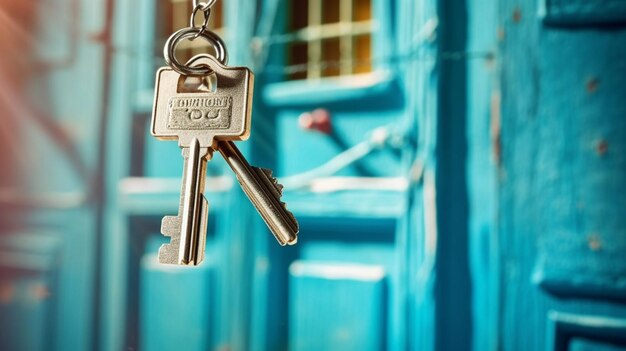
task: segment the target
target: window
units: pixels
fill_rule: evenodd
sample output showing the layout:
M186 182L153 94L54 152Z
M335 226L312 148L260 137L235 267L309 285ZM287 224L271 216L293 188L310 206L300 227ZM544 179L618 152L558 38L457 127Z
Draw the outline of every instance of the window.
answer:
M372 17L372 0L291 0L287 40L287 62L291 69L288 78L292 80L309 79L317 79L322 77L343 76L368 72L372 71L371 56L373 24Z
M163 15L166 20L163 22L164 26L161 31L165 37L162 40L163 45L171 34L180 29L189 26L189 18L193 8L191 0L168 0L164 2ZM182 41L178 46L176 52L177 57L182 64L195 55L202 53L212 52L209 43L201 39L192 41L188 40ZM211 15L208 28L222 37L224 33L223 10L223 4L224 0L219 0L212 6ZM200 10L196 16L196 23L202 23L203 15Z

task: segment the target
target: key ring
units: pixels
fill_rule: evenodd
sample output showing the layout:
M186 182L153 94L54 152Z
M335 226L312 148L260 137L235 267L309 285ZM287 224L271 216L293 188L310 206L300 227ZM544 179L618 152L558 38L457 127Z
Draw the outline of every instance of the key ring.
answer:
M164 46L164 57L167 64L174 70L182 75L191 76L205 76L213 72L213 69L205 65L189 67L180 63L176 57L175 52L176 48L181 40L188 39L194 40L195 38L200 37L210 43L213 47L215 51L215 57L221 64L226 65L228 60L228 56L225 44L218 35L210 31L205 30L201 27L192 27L179 30L169 37Z

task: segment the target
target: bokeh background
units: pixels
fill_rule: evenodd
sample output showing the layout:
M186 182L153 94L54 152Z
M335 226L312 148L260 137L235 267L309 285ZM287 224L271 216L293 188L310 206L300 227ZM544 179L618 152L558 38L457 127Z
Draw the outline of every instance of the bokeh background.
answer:
M256 72L252 138L238 144L253 165L272 168L285 188L284 200L300 221L301 233L297 246L280 247L253 208L218 153L208 165L206 188L210 217L205 261L198 267L167 266L156 263L157 248L168 239L160 234L160 218L177 213L183 160L176 142L156 141L149 133L156 69L164 64L162 49L168 36L189 24L192 0L0 0L0 350L344 350L626 350L626 2L617 0L218 0L212 10L210 28L226 40L231 65L244 65ZM196 40L183 42L176 52L181 61L212 50L209 44Z

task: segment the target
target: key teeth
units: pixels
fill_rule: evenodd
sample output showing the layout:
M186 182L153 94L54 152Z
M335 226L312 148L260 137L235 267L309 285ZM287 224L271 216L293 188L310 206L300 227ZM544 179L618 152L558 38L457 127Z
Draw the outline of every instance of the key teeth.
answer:
M277 182L275 178L274 180L275 181L274 185L276 189L280 196L284 195L283 194L283 185Z
M264 173L267 177L267 178L274 179L273 175L273 171L270 169L259 167L255 167Z
M259 167L257 169L265 175L270 181L274 186L280 197L283 193L284 186L278 182L278 181L273 175L273 171L270 169ZM295 222L298 227L296 231L299 231L299 226L297 220L291 211L288 210L285 202L280 201L280 203L294 224Z
M258 171L256 172L263 176L270 181L270 182L274 187L278 193L279 196L282 196L284 187L282 184L278 183L278 180L274 177L273 176L273 171L270 169L259 167L252 167Z
M165 236L172 237L176 232L180 230L180 217L176 216L165 216L162 218L161 227L161 233Z
M169 243L165 243L167 244L163 244L159 247L158 254L158 262L162 264L177 264L176 259L178 253L178 249L175 244Z
M295 223L296 227L296 231L295 229L296 235L299 231L299 224L296 219L292 212L288 210L287 205L286 203L281 201L280 203L285 210L286 214L289 216L292 221L292 223Z
M158 253L158 259L159 263L166 264L177 264L177 259L179 243L178 239L174 238L175 234L180 231L180 216L166 216L162 218L161 227L161 232L164 236L172 238L171 241L160 246Z
M299 232L299 224L293 213L288 210L286 204L280 200L283 193L283 184L278 183L277 179L272 176L273 172L269 169L258 167L250 166L252 173L260 178L261 183L260 186L271 191L273 197L278 201L273 203L275 207L278 202L283 209L277 212L281 213L283 223L290 228L284 228L282 233L277 232L278 229L272 228L267 220L266 221L272 232L281 245L294 245L297 241L297 235ZM250 196L248 193L249 189L242 183L245 192ZM261 212L258 207L257 206L257 211Z
M282 184L278 183L277 179L273 177L273 173L272 170L258 167L257 172L266 177L274 187L281 198L284 186ZM295 229L296 235L299 231L299 224L296 219L292 212L288 210L285 202L279 201L281 205L285 211L291 222L291 223L295 225ZM296 242L288 242L289 245L293 245Z

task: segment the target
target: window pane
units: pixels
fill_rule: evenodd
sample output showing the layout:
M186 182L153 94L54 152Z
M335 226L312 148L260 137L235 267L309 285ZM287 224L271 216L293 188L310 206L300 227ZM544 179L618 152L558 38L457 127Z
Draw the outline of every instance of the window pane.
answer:
M306 64L308 60L308 47L307 43L294 43L289 46L290 50L289 55L289 60L288 60L290 68L297 69L297 72L294 72L288 75L289 79L293 80L306 79L307 77Z
M364 21L372 19L371 12L371 0L354 0L353 21Z
M334 38L332 39L324 40L322 43L322 55L323 59L322 68L322 77L336 76L340 76L340 42L339 38Z
M287 37L286 61L291 68L287 75L288 79L316 79L320 77L329 77L368 72L372 71L371 52L371 32L372 0L290 0L287 15L291 17L287 19L288 27L286 31L295 35ZM298 70L307 72L290 72L294 65L299 65ZM306 39L306 43L298 42Z
M293 0L290 7L291 19L290 30L296 30L301 29L306 27L308 23L308 18L309 0Z
M340 21L340 0L323 0L322 17L322 23L326 24L327 23L336 23ZM342 0L345 1L352 1L350 0Z
M189 17L191 12L191 7L188 2L184 1L174 1L172 4L172 10L173 14L172 21L172 32L178 30L187 26Z
M224 1L220 0L215 3L212 7L211 15L209 23L209 28L213 30L224 27L223 14L223 5Z
M362 35L354 38L354 61L353 67L354 73L363 73L370 72L372 67L371 56L371 35Z

